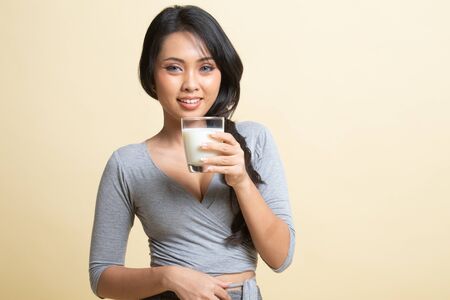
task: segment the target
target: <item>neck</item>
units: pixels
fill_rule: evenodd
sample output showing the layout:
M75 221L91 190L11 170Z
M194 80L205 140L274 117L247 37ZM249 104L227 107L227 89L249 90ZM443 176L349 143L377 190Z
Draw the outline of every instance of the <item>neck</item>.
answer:
M163 127L159 133L157 135L160 141L169 146L181 146L183 145L183 141L181 131L181 127L180 120L177 120L168 115L164 114L164 123Z

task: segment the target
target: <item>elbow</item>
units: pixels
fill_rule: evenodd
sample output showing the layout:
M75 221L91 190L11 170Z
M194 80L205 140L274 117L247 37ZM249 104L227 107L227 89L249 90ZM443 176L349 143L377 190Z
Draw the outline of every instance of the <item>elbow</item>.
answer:
M282 264L276 267L271 267L272 270L276 273L280 273L287 269L292 263L295 250L295 231L291 228L289 228L290 238L288 251L286 256Z
M91 289L94 294L101 299L105 299L99 293L99 284L101 277L101 276L106 269L112 265L107 264L103 264L99 263L100 264L91 264L90 268L89 269L89 276Z
M292 257L287 256L285 260L280 266L276 267L272 267L271 269L276 273L282 273L284 271L291 265L292 261Z

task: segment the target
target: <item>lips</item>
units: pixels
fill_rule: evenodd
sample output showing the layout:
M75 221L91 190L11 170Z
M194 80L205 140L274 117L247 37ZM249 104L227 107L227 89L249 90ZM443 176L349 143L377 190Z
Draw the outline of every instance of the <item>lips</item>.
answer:
M199 98L177 98L178 103L184 108L187 110L193 110L197 108L200 105L202 98L197 97Z

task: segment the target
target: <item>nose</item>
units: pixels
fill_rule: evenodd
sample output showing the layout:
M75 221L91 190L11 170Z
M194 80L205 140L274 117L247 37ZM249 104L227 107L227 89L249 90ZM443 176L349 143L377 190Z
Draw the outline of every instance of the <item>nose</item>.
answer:
M193 92L198 90L199 89L199 85L197 77L195 73L196 72L190 71L188 72L186 72L184 78L183 83L181 87L182 91L187 92Z

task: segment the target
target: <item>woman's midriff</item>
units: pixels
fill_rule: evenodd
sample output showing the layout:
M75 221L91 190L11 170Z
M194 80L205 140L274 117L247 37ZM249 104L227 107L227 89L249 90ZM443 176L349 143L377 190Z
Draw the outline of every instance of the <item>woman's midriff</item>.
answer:
M230 282L236 284L242 283L246 280L253 278L256 275L254 271L245 271L247 272L228 274L220 275L215 278L217 278L225 282ZM228 288L228 290L239 289L241 289L241 285L236 287L232 287Z

